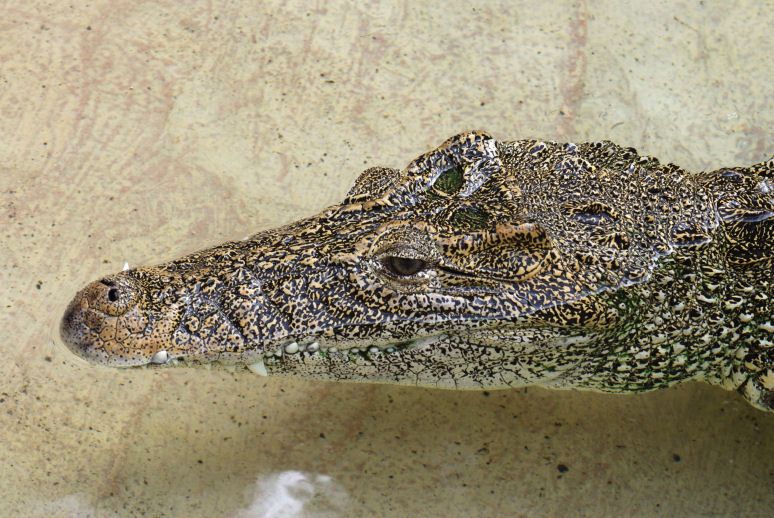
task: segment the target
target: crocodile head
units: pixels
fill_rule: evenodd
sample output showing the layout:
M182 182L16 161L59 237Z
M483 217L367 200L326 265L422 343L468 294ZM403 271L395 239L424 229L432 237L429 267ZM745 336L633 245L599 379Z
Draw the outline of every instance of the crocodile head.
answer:
M606 142L576 145L534 141L498 142L482 132L459 134L400 170L375 168L364 171L342 202L313 217L153 267L133 269L96 281L77 294L62 319L61 334L69 348L91 361L112 366L187 365L216 362L247 365L259 373L333 379L391 382L454 387L497 387L539 382L556 386L594 386L615 391L654 388L659 376L633 377L626 367L644 364L626 340L661 317L640 286L676 247L702 245L715 222L708 197L679 170L663 176L651 174L656 161ZM606 381L593 382L602 370Z

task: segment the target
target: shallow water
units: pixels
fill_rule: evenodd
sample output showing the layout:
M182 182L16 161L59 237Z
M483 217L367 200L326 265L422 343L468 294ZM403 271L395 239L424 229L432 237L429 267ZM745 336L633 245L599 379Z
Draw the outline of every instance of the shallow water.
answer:
M772 4L753 0L675 9L670 2L652 2L624 10L618 2L488 3L399 3L362 10L343 3L231 2L226 6L102 1L83 7L36 2L0 6L0 292L0 348L6 360L0 371L0 516L401 516L702 515L765 516L774 506L774 416L754 410L735 394L695 383L655 393L627 397L531 389L484 393L268 379L226 370L117 371L86 365L54 340L56 324L68 299L85 283L129 264L156 262L311 214L341 199L360 170L373 165L401 166L458 131L484 128L503 140L536 137L578 141L607 138L694 170L759 162L772 154Z

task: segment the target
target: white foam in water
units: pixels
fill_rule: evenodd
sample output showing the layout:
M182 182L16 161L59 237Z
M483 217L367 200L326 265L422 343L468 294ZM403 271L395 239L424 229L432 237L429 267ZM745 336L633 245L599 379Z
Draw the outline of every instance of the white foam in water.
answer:
M233 518L282 518L339 516L343 511L348 497L346 493L330 476L298 471L285 471L258 478L253 490L249 506L235 514Z

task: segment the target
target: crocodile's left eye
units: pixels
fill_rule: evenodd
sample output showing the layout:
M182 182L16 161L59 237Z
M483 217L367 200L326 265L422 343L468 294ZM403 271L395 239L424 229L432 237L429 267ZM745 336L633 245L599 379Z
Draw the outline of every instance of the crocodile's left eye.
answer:
M393 274L400 277L407 277L412 276L422 271L427 267L428 263L422 259L394 256L388 256L383 259L384 266Z

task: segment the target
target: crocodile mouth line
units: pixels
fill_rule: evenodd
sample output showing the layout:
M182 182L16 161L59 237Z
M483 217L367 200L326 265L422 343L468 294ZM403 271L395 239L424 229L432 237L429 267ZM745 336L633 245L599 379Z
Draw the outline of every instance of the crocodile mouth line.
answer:
M404 353L429 346L444 338L445 334L439 334L377 346L373 345L366 347L351 347L345 348L334 346L321 346L320 342L314 341L303 343L294 340L283 343L272 351L256 355L248 361L237 359L231 360L225 359L201 360L184 355L172 356L165 350L157 351L147 363L131 366L130 368L146 368L153 369L180 366L187 366L222 367L228 369L243 367L261 376L267 376L266 361L277 361L300 354L304 354L311 357L323 358L336 355L347 356L357 356L372 360L378 356Z

